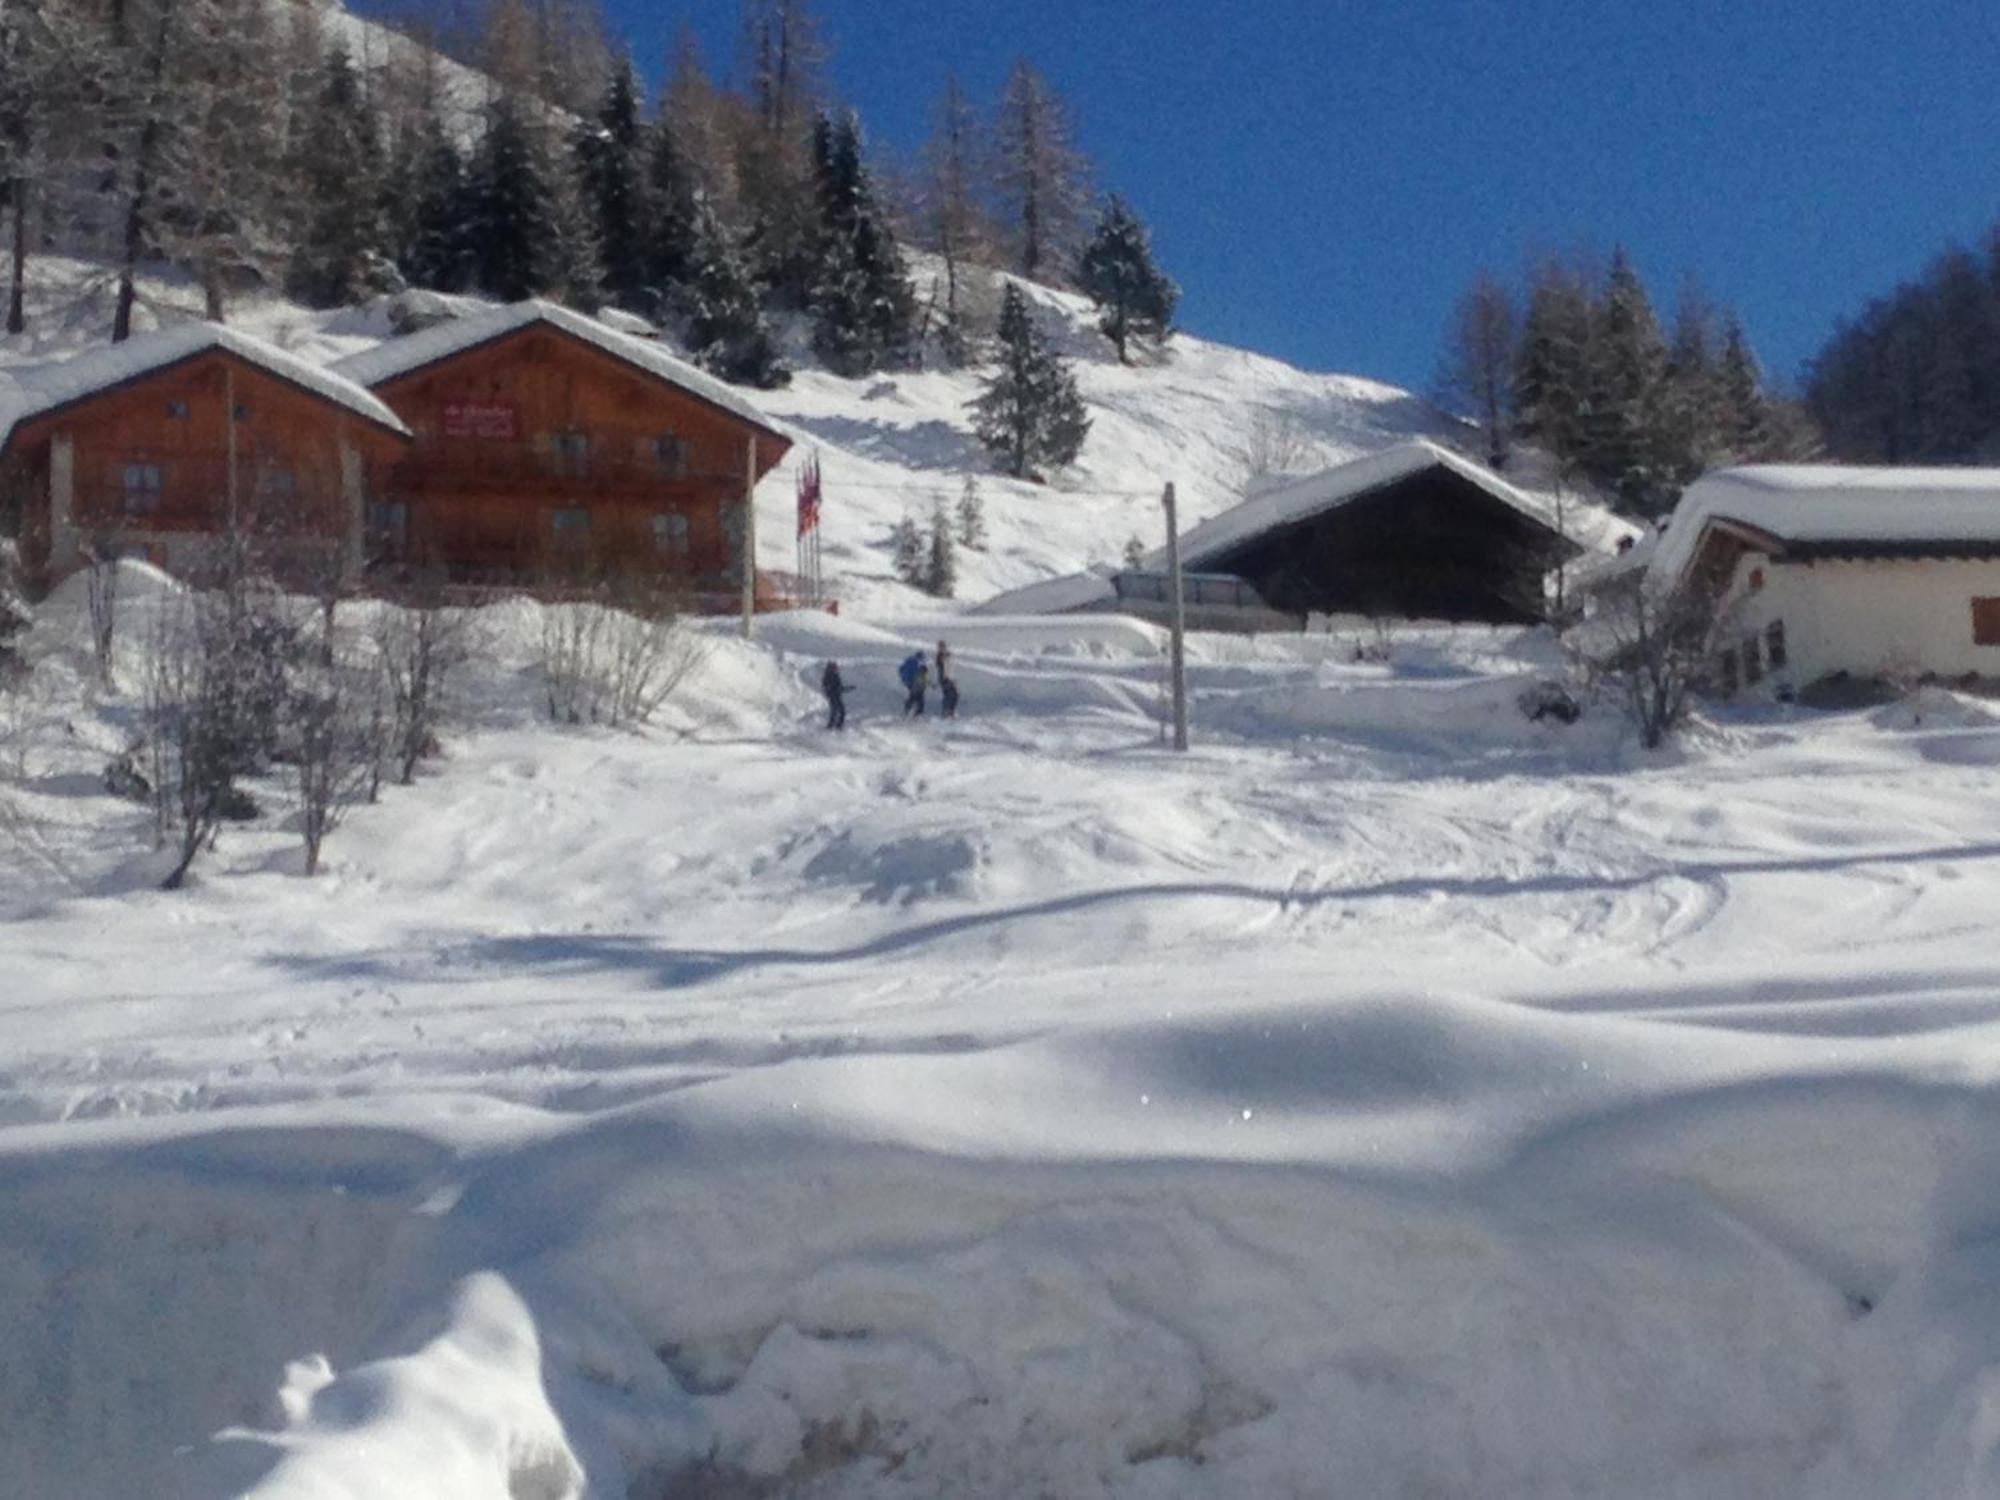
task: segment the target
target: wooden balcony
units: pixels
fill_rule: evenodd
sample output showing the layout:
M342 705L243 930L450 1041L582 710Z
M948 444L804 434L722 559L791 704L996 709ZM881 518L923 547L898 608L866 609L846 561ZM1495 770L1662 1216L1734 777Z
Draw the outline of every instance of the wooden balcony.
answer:
M742 490L743 475L673 466L661 460L625 452L564 453L529 443L444 440L419 441L407 454L384 471L376 487L383 492L413 495L446 492L472 492L552 495L606 493L671 501Z

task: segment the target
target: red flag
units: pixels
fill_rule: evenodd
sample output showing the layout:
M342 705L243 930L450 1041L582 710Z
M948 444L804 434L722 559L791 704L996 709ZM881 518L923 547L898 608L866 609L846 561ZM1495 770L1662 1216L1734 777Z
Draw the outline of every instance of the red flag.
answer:
M803 536L818 527L821 496L821 479L818 461L816 455L808 458L798 473L798 509L797 518L798 534Z

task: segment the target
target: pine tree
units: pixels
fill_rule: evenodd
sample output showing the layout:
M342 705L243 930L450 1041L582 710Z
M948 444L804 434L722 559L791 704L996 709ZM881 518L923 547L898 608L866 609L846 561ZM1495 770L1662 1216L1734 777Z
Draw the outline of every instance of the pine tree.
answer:
M1690 278L1683 288L1676 311L1673 336L1667 358L1661 404L1662 433L1668 482L1676 493L1712 466L1727 449L1716 350L1716 311L1697 281Z
M791 374L781 362L753 284L732 239L702 193L693 199L694 278L688 293L690 302L688 340L700 365L725 379L766 389L788 383Z
M471 281L476 248L466 231L477 210L465 158L440 119L431 112L411 134L399 208L401 224L396 255L397 266L410 285L446 292L463 291Z
M612 71L594 122L578 125L576 152L585 197L602 262L604 290L620 305L637 310L645 310L654 242L648 143L641 121L638 82L629 58Z
M1497 470L1505 465L1511 448L1512 401L1519 339L1512 295L1499 281L1483 268L1456 306L1438 385L1440 395L1478 422L1488 463Z
M983 550L986 544L986 526L982 500L976 478L967 474L957 506L958 538L960 544L970 549Z
M984 393L973 402L977 435L1015 477L1027 477L1041 468L1066 466L1080 452L1091 423L1071 373L1034 327L1020 288L1008 285L998 326L1000 367Z
M819 214L819 265L812 294L816 346L834 371L850 376L868 373L905 354L913 333L914 305L902 259L864 163L859 123L851 111L834 120L822 115L814 131L814 173Z
M957 566L951 522L944 501L938 500L934 507L923 566L922 585L926 593L938 598L952 598L956 592Z
M478 283L489 293L508 302L535 295L560 296L587 310L594 307L598 293L596 243L571 176L556 171L551 137L545 127L530 118L528 108L512 94L496 95L472 169L470 199L473 210L469 231Z
M1591 294L1580 273L1557 260L1547 260L1535 271L1519 340L1512 388L1513 428L1520 437L1543 447L1564 471L1573 470L1581 460L1584 444L1583 421L1593 350L1593 312Z
M1078 261L1077 284L1100 308L1099 328L1112 340L1121 364L1129 364L1128 345L1135 340L1160 346L1170 336L1180 288L1153 263L1148 232L1119 196L1110 196L1090 240Z
M648 132L645 145L650 216L644 250L644 277L650 300L670 308L681 304L695 276L697 259L696 220L697 177L683 152L673 117L664 114Z
M311 306L330 307L352 303L385 286L387 231L382 210L383 171L379 132L346 49L336 45L328 54L299 165L303 198L303 232L294 252L287 284L292 295Z
M1645 290L1623 249L1614 249L1599 313L1583 423L1584 465L1591 477L1614 492L1625 509L1641 515L1656 515L1670 507L1675 497L1667 471L1661 403L1667 352Z
M821 260L810 143L826 52L807 0L749 0L744 9L743 54L750 85L751 116L735 150L736 186L746 231L743 247L753 275L783 305L804 310L810 308Z
M1726 321L1721 355L1716 375L1720 413L1720 435L1725 445L1723 451L1731 462L1757 461L1779 456L1774 450L1773 413L1762 389L1760 372L1739 322L1732 314Z
M999 145L998 184L1007 205L1019 272L1031 280L1059 276L1070 266L1087 197L1085 187L1086 165L1073 145L1067 111L1049 83L1024 59L1017 61L1003 90L996 133Z
M922 532L914 518L907 514L899 521L892 534L892 564L895 575L899 580L913 587L921 587L927 563L928 552Z

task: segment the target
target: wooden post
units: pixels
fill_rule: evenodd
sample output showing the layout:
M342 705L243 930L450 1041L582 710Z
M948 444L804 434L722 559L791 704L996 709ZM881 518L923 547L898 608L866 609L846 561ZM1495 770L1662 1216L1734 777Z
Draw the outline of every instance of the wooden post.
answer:
M1171 615L1170 648L1171 692L1173 715L1173 749L1184 753L1189 747L1184 644L1184 589L1178 537L1176 494L1172 481L1165 485L1163 500L1166 516Z
M754 638L756 563L756 532L754 498L756 478L756 438L753 434L746 442L746 462L744 480L742 539L742 630L745 640Z

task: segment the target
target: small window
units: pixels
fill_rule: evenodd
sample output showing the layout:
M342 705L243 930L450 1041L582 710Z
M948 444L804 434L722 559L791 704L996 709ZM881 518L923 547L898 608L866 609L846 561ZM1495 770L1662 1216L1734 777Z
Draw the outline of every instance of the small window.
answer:
M1773 620L1764 631L1765 651L1769 667L1774 672L1784 669L1788 663L1788 655L1785 628L1783 620Z
M589 435L579 432L565 432L551 435L551 450L557 472L568 475L579 476L585 473L588 465L590 444Z
M248 420L251 414L250 407L244 403L237 403L233 409L233 416L236 421L243 421Z
M689 551L690 533L688 518L681 513L663 513L652 516L651 524L655 547L659 552L672 555L684 555Z
M1971 605L1974 644L2000 646L2000 597L1973 598Z
M188 403L184 400L171 400L166 403L166 415L169 420L187 420L190 414Z
M1741 650L1743 680L1748 684L1753 685L1760 681L1763 675L1763 668L1759 637L1753 633L1744 639Z
M657 469L664 477L675 478L684 477L688 471L688 445L686 439L676 435L667 434L653 439L652 448Z
M551 517L552 530L559 539L580 539L589 532L589 511L582 507L568 507L554 510Z
M129 463L123 466L122 477L123 505L127 513L138 514L157 512L160 507L163 488L163 478L161 465L148 463Z
M1747 582L1749 592L1756 592L1761 591L1765 585L1766 579L1765 570L1761 567L1753 567L1749 572Z
M1737 691L1740 685L1740 670L1737 652L1733 649L1726 649L1719 653L1717 664L1718 692L1725 697L1732 695Z
M379 546L400 546L406 540L408 529L408 508L406 503L377 501L370 504L368 510L368 532Z
M260 495L273 498L291 498L297 494L297 476L289 469L267 468L259 472L256 489Z

